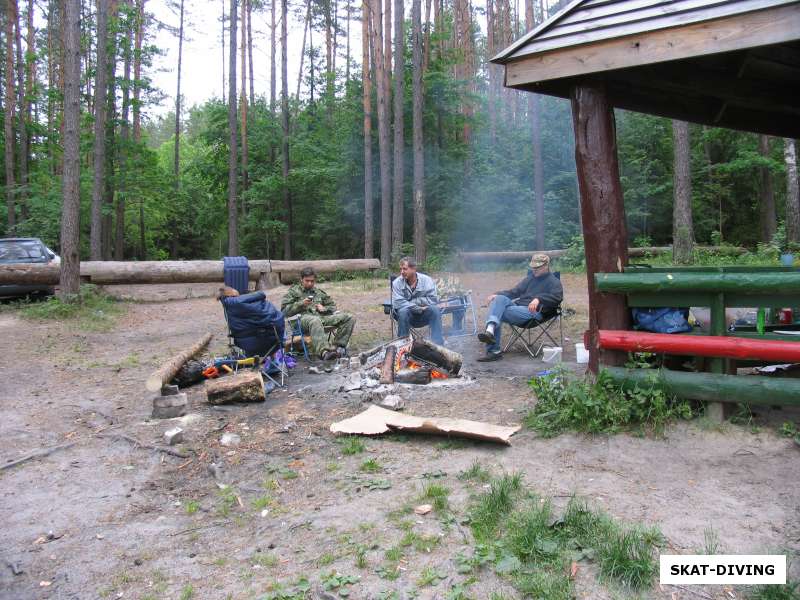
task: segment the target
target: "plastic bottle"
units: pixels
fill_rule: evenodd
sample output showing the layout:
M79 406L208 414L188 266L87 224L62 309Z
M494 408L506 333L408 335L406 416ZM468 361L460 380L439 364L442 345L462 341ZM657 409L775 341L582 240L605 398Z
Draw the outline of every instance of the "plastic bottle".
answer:
M765 332L766 316L766 312L765 308L758 308L757 314L756 329L759 334L763 335Z

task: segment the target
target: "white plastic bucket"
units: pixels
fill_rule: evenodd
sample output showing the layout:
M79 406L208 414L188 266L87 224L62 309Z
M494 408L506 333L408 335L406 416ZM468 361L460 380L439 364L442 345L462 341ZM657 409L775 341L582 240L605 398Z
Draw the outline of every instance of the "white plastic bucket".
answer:
M543 354L542 358L543 362L548 363L556 363L561 362L562 355L562 351L563 351L561 347L551 347L547 346L543 348Z
M585 347L584 343L575 343L576 355L576 359L577 363L581 364L585 364L589 362L589 351Z

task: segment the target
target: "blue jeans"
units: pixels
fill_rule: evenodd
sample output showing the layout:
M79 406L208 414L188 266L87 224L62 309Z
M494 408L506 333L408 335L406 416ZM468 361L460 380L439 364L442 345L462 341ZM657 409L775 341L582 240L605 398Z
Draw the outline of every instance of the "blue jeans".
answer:
M431 339L435 344L443 345L444 341L442 331L442 321L440 307L430 305L421 314L413 314L410 308L401 309L394 313L398 322L398 337L408 336L411 327L417 328L419 327L430 326L431 332Z
M495 324L494 338L496 343L492 345L487 345L487 352L501 352L501 337L502 321L514 325L523 325L527 323L532 319L541 322L542 318L541 312L532 312L525 306L519 306L514 304L512 299L502 295L497 295L489 307L489 314L486 322Z

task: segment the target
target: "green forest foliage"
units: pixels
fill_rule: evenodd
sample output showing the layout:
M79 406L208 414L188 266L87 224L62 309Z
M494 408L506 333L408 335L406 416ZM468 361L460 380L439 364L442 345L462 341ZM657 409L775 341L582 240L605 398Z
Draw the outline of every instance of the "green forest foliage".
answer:
M532 248L535 226L531 132L523 97L496 108L496 135L491 136L486 56L478 56L479 71L474 82L455 80L452 65L461 58L453 51L440 57L434 51L424 79L425 182L429 255L434 263L456 250L508 250ZM114 149L127 152L127 168L121 171L116 160L112 186L126 201L125 259L217 258L227 249L227 180L228 140L227 106L218 98L188 109L183 116L180 181L173 177L174 113L145 121L142 142L121 141L118 120ZM306 258L358 257L363 253L364 187L361 80L355 64L348 82L341 67L336 74L333 98L325 95L323 59L313 55L315 98L292 99L291 114L289 187L294 209L294 256ZM768 159L759 155L756 134L691 126L693 202L696 240L700 243L726 242L754 247L758 241L759 167L766 166L773 176L779 222L783 212L785 190L781 143L774 142ZM672 232L672 134L669 120L640 114L617 112L618 150L631 241L670 244ZM281 197L280 115L269 107L266 90L256 90L257 102L248 108L249 186L240 196L240 252L252 258L280 257L284 218ZM566 248L580 232L571 117L568 101L543 96L541 126L544 165L546 242L548 248ZM58 93L39 81L32 99L38 106L39 122L31 123L30 183L14 190L18 201L26 203L27 219L18 211L16 234L37 236L58 249L61 185L57 167L60 154L59 123L46 127L47 99ZM92 118L83 104L82 149L82 255L87 258L91 180ZM405 241L412 239L411 176L411 52L409 35L406 52L405 115L406 189ZM373 146L376 253L379 244L380 186L377 138ZM143 115L152 115L163 91L147 89L142 101ZM464 97L472 99L475 113L466 118L459 108ZM121 56L117 56L117 120L121 95ZM146 47L143 53L145 70L157 48ZM47 61L42 32L36 60ZM465 119L473 132L468 143L463 138ZM0 230L7 230L6 210L0 211ZM140 214L145 220L144 248L140 239ZM477 32L477 49L485 48L484 38Z

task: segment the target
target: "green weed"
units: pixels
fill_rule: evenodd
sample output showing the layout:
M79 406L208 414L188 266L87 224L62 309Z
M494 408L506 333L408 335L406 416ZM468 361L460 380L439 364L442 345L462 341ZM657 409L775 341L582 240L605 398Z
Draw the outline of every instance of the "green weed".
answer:
M363 472L373 473L381 471L382 467L378 461L374 458L369 458L371 459L366 460L360 465L359 470Z
M52 297L42 302L22 304L21 313L23 317L34 320L50 320L71 322L81 330L98 331L109 331L113 326L117 317L123 313L123 304L116 301L93 285L87 284L81 286L79 294L75 297L64 300L58 297Z
M424 568L417 581L417 585L423 587L435 584L440 580L448 578L446 574L430 566L429 567Z
M279 561L278 557L273 554L269 553L255 553L251 560L254 565L259 565L263 567L271 568L276 566Z
M194 597L194 590L192 584L188 584L182 588L180 595L180 600L189 600Z
M747 596L748 600L800 600L800 581L787 581L786 585L766 585L755 587L751 593Z
M259 511L265 509L273 503L273 497L266 495L254 499L252 502L252 505L254 509Z
M476 539L480 541L484 541L492 537L501 521L513 508L514 500L521 486L522 478L520 474L506 474L499 478L492 480L489 491L479 497L478 501L472 508L470 512L470 524Z
M438 512L442 512L448 509L449 505L448 497L450 493L450 489L443 485L430 483L423 488L422 499L430 501L434 508Z
M185 503L185 509L187 514L190 515L197 513L200 508L199 502L192 500Z
M363 453L366 448L363 440L356 436L349 436L344 438L340 438L337 442L340 444L342 455L353 455Z
M481 483L485 483L489 481L491 477L490 471L483 466L477 459L469 468L458 474L458 480L476 481Z

